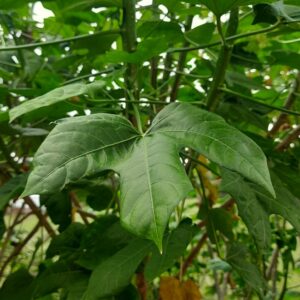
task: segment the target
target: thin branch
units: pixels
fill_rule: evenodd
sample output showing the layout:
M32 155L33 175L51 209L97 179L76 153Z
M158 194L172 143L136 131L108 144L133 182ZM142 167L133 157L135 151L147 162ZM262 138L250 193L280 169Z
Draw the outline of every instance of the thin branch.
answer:
M284 105L284 108L289 110L293 105L297 98L298 98L300 90L300 71L298 71L298 73L294 81L292 89ZM288 116L289 115L285 113L281 113L278 118L276 122L273 125L272 129L269 131L268 136L274 136L279 130L283 124L287 121Z
M186 62L187 52L181 52L178 60L176 72L173 84L170 95L170 101L173 102L176 100L178 91L180 84L182 75L180 74L183 70ZM185 32L186 32L191 29L192 24L194 16L188 16L186 22L185 28ZM188 46L190 44L187 40L184 44L184 47Z
M193 262L196 258L198 254L204 245L206 241L208 236L207 233L205 233L198 242L196 246L192 249L189 255L185 261L183 263L181 270L181 276L183 276L186 272L189 267ZM177 276L179 277L179 273Z
M82 211L81 206L79 202L75 193L74 192L70 192L70 194L69 192L70 198L76 210L79 214L85 224L87 225L89 224L89 220L87 219L87 215Z
M37 207L31 198L27 196L28 197L24 197L24 199L25 203L29 206L32 211L37 217L39 220L41 225L44 226L50 236L52 237L56 236L56 234L54 230L49 223L46 216L40 211L39 207Z
M246 100L247 102L251 102L254 104L269 108L273 110L281 111L287 114L298 116L300 116L300 113L283 108L274 106L266 103L261 102L254 98L246 95L244 95L234 91L227 88L218 88L222 91L228 94L230 94L239 97L239 100Z
M13 251L5 261L2 266L0 270L0 278L3 276L5 269L7 266L22 250L40 228L40 223L39 221L36 225L23 241L16 246Z
M115 34L119 34L122 32L119 30L109 30L111 31L106 31L98 32L91 34L80 35L68 38L44 42L40 42L28 44L12 46L8 47L0 47L0 52L3 51L13 51L23 49L30 49L39 47L43 47L51 45L60 44L85 39L90 37L99 36L111 35Z
M300 133L300 125L298 125L282 142L277 145L275 149L279 151L282 151L288 148L295 140L299 139Z
M224 41L229 42L233 41L247 37L270 32L277 28L282 24L286 24L287 23L283 23L280 19L275 24L267 28L251 32L234 35L226 37ZM180 48L176 48L170 49L166 52L170 53L183 52L187 52L196 50L205 49L220 45L222 44L222 43L221 39L220 41L210 43L192 47Z

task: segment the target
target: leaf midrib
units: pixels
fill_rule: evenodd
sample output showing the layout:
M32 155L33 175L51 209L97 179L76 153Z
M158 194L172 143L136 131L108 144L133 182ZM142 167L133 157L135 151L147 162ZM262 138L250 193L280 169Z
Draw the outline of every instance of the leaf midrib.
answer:
M148 156L147 146L145 138L142 138L142 142L144 147L144 155L145 165L146 171L147 181L149 192L151 207L151 209L154 221L155 227L155 232L157 240L158 241L159 241L158 228L157 221L157 217L155 211L153 197L151 181L149 169Z

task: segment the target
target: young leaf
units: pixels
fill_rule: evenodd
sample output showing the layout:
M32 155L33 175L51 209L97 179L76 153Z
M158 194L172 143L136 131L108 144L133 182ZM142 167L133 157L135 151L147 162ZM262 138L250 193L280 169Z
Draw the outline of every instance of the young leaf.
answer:
M87 93L89 93L104 86L104 81L97 81L89 84L77 83L68 85L60 87L49 92L43 95L33 99L24 102L18 106L14 107L9 113L11 122L20 116L37 109L51 105L67 99L71 97L78 96Z

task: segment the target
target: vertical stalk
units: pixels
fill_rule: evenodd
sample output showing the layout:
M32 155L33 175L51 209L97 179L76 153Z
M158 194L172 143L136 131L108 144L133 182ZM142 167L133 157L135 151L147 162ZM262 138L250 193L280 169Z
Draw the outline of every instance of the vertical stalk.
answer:
M123 12L122 31L122 38L123 50L129 53L136 51L137 42L136 27L136 0L123 0L122 5ZM128 114L129 119L134 125L138 127L142 134L140 116L138 108L134 103L139 100L139 90L137 80L138 66L135 64L127 63L125 72L124 77L126 89L126 93L125 95L128 102L127 109L134 112L134 115Z
M122 38L123 50L130 53L135 52L137 44L136 31L136 19L135 15L136 11L135 4L135 0L123 0L123 11L122 34ZM125 79L125 83L127 91L126 96L128 100L131 100L129 96L130 92L133 95L135 100L138 100L137 73L137 65L130 63L126 65Z
M207 106L210 111L215 111L220 101L221 93L219 89L222 84L224 83L226 71L229 65L233 46L233 42L228 41L224 38L220 22L218 18L218 29L221 37L223 37L223 42L217 62L212 84L209 91L207 103ZM239 11L237 7L230 12L230 18L228 22L228 26L225 37L227 37L235 35L237 31L239 19Z
M186 62L187 52L181 52L179 56L175 77L170 96L170 101L173 102L175 101L177 97L178 91L180 84L182 75L181 73L184 69L185 64ZM191 29L192 23L194 17L195 16L191 15L187 17L185 27L185 32ZM189 42L185 42L183 46L184 47L190 46L189 45L190 43Z

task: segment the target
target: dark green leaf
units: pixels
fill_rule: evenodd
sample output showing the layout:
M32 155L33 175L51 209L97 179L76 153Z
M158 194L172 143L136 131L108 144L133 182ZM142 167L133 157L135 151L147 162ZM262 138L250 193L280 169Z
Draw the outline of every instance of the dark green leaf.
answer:
M210 42L212 38L214 30L215 30L215 24L211 23L207 23L196 27L189 31L185 33L185 36L189 42L190 41L199 45L206 44Z
M93 192L88 195L86 200L88 205L95 210L100 211L106 209L109 205L113 199L114 194L113 193L112 189L106 185L101 185L93 188L92 187L92 191Z
M29 274L27 270L23 268L22 268L17 271L13 273L9 276L8 277L3 284L0 290L0 299L6 300L21 300L19 299L26 300L32 300L32 295L33 289L32 285L33 281L33 276Z
M180 224L178 228L167 234L163 241L163 254L159 253L157 249L155 249L150 259L147 263L145 270L145 276L148 281L152 280L160 275L172 266L176 260L183 254L191 240L198 230L197 228L193 226L190 222L185 221Z
M47 212L49 216L54 224L59 225L59 231L63 231L64 230L71 224L72 220L71 212L72 208L71 202L69 198L68 192L64 191L64 192L57 193L49 196L42 196L40 200L42 205L45 205L47 209Z
M250 262L249 263L248 252L244 245L234 244L229 245L226 259L229 264L233 267L248 285L252 288L261 296L263 295L266 284L264 279L256 266Z
M152 246L151 242L145 240L135 239L130 244L102 263L94 270L89 281L88 289L83 299L86 300L94 300L115 295L123 289L129 284L132 277L138 266L142 260L150 250Z
M274 198L260 187L252 183L248 183L239 175L224 169L222 173L223 175L222 190L227 192L233 196L237 203L239 211L239 213L246 224L249 230L254 237L258 246L264 250L267 250L270 245L271 239L271 231L269 219L269 215L276 214L283 216L287 220L300 232L300 220L298 212L300 208L300 201L291 194L281 182L275 174L272 174L272 180L275 188L276 198Z

